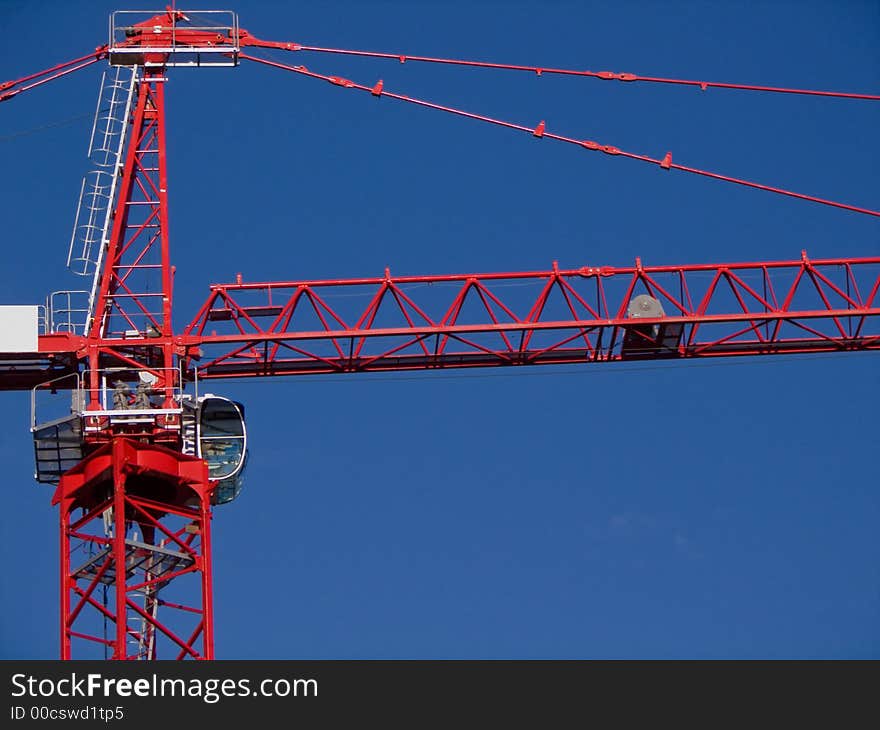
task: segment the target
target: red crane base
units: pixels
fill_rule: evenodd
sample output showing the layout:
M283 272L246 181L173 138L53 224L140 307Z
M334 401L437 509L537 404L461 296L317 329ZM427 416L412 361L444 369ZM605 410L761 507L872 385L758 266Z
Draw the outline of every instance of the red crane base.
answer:
M210 522L212 489L205 461L159 446L119 437L96 450L62 476L52 503L60 505L61 587L61 659L84 658L139 659L213 659L213 625Z

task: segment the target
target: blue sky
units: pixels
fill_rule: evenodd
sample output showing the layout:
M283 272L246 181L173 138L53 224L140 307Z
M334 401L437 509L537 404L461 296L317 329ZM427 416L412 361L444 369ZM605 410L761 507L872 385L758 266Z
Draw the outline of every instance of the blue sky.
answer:
M878 360L874 354L763 358L635 369L612 366L218 382L213 389L246 403L252 442L247 484L239 501L217 510L214 524L216 640L218 658L880 658L880 497L877 487ZM794 258L880 255L877 219L689 176L350 92L267 68L245 65L235 70L172 70L167 90L171 228L177 326L188 323L214 282L331 277L448 273L542 269L556 259L563 266L700 263ZM880 88L880 9L871 2L486 3L241 2L240 24L260 37L302 43L685 78L877 93ZM620 83L295 54L273 57L430 100L602 142L658 158L671 149L677 162L875 209L880 208L880 104L868 102ZM0 105L0 205L5 264L0 279L2 304L38 303L49 291L79 286L64 265L100 73L95 67ZM57 657L57 523L49 488L33 484L28 394L4 393L1 445L6 501L0 520L4 568L0 573L0 658ZM13 78L87 52L105 40L108 13L126 4L0 1L0 79Z

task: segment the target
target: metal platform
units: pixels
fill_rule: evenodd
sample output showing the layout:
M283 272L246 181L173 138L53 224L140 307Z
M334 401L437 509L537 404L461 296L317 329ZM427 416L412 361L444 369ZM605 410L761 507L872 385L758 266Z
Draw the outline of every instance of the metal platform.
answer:
M130 578L139 571L148 576L148 580L156 580L172 573L192 566L195 562L193 556L161 546L153 545L126 538L126 558L125 562L126 578ZM76 579L92 580L99 574L106 559L113 551L109 547L98 552L87 560L74 571L73 575ZM100 582L106 585L113 585L116 579L116 568L113 562L101 573Z
M222 10L176 11L115 11L110 17L110 36L108 54L110 64L117 66L141 66L147 68L185 67L224 67L237 66L239 62L239 27L236 13Z
M63 474L81 461L84 455L83 445L82 421L78 413L65 418L33 428L33 433L35 456L35 479L42 483L57 484Z

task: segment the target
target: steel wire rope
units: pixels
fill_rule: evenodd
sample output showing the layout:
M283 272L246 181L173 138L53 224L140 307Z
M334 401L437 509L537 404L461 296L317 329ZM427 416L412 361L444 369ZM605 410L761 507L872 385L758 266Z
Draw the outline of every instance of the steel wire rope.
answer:
M607 71L596 71L489 62L461 59L433 57L407 54L321 47L294 43L276 43L255 39L250 45L263 48L275 48L280 50L310 52L393 60L403 63L412 62L428 63L500 70L507 70L531 73L540 76L546 74L594 78L602 80L615 80L625 82L644 82L697 87L704 91L711 88L829 97L876 101L880 99L880 95L859 93L733 83L659 77Z
M28 136L52 129L63 127L85 119L94 117L94 112L87 113L63 119L11 133L6 135L0 136L0 143L8 142L23 137Z
M667 171L673 169L751 188L875 217L880 217L880 211L869 209L752 181L679 164L672 161L672 154L668 153L661 159L627 151L611 145L604 145L592 140L578 139L547 131L543 121L534 127L526 126L405 95L385 90L381 80L371 87L360 84L343 77L315 73L302 66L293 66L242 53L240 58L288 71L314 79L326 81L338 87L367 92L376 97L384 96L415 105L530 134L539 139L546 138L575 145L591 151L599 151L612 156L618 156L656 165Z

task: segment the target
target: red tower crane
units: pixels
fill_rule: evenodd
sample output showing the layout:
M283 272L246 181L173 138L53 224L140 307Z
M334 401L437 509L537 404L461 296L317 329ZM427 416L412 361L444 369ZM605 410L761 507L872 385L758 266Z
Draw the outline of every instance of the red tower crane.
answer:
M577 140L549 131L543 121L528 127L397 94L378 83L367 85L246 54L245 47L389 57L401 61L498 67L533 73L590 75L608 80L725 86L713 83L350 51L259 40L240 28L233 12L203 12L197 23L180 10L151 14L119 12L111 18L109 43L78 59L0 85L0 101L105 59L110 60L89 153L97 168L85 179L68 263L91 281L81 331L69 325L74 306L52 307L40 332L37 307L0 309L8 336L3 348L0 390L33 390L37 479L57 486L52 503L59 507L61 556L61 657L73 659L79 646L100 645L115 659L168 657L210 659L214 656L211 563L211 508L237 496L248 451L242 405L222 397L199 394L198 383L218 378L561 364L595 365L646 360L678 361L722 357L880 350L880 257L811 259L806 253L787 261L653 266L552 267L543 271L433 276L397 276L388 271L376 278L231 283L212 285L207 299L182 333L172 331L173 270L169 243L164 85L167 69L179 66L236 66L241 59L262 63L351 90L413 103L583 148L654 164L663 170L704 175L873 216L878 212L680 165L669 155L654 159L589 140ZM39 402L59 392L70 396L60 414L41 415ZM742 86L791 93L833 93Z

